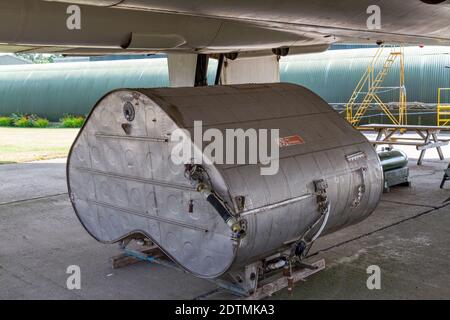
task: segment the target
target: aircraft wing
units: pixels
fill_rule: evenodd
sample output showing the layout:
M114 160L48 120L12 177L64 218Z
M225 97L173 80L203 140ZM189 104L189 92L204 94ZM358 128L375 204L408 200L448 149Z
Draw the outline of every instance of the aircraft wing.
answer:
M420 0L391 0L387 1L359 0L334 1L330 0L307 1L303 0L137 0L133 1L103 0L98 1L84 0L56 1L36 0L22 0L14 1L0 0L0 52L48 52L72 55L117 54L171 52L207 53L246 52L250 55L263 54L275 48L289 47L292 53L316 52L326 50L331 43L374 43L378 41L412 44L450 45L450 7L448 0L438 4L427 4ZM373 14L379 14L378 25L374 27Z

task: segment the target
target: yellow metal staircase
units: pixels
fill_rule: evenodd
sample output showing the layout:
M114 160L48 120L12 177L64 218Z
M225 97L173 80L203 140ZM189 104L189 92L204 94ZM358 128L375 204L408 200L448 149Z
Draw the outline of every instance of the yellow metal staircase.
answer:
M363 116L372 103L379 105L383 111L394 124L406 124L406 94L404 86L404 52L402 46L397 46L387 47L383 45L379 47L366 71L359 82L346 105L346 118L353 126L358 126ZM378 94L380 90L385 89L382 84L394 64L399 59L400 67L400 85L398 88L400 92L399 111L399 117L396 118L385 103L380 98ZM382 56L385 48L391 49L383 64L381 70L377 71L377 67L385 56ZM360 104L357 103L359 97L365 95Z
M443 93L448 92L450 92L450 88L439 88L438 91L438 96L437 117L437 125L440 126L450 126L450 102L443 102L442 99Z

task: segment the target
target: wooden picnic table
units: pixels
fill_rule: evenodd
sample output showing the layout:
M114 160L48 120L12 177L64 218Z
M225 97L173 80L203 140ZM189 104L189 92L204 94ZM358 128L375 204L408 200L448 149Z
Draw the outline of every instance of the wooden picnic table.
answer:
M374 144L374 146L385 144L392 145L397 145L416 146L417 150L421 151L417 164L421 165L425 155L426 150L432 148L436 148L441 160L445 160L441 147L450 144L450 139L441 139L437 137L442 130L448 129L448 127L438 126L407 125L374 124L362 125L360 130L369 130L371 129L377 132L376 140L370 142ZM396 134L402 134L409 131L412 131L418 134L418 138L393 136Z

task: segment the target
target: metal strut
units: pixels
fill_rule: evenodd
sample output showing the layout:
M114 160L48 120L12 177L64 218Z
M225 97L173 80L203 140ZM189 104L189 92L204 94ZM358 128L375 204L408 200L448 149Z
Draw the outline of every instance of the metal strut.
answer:
M245 228L243 228L244 220L239 221L231 209L226 203L214 190L208 173L201 165L186 165L185 174L186 178L189 179L192 185L199 193L203 195L207 202L211 204L224 221L230 228L237 239L245 235Z
M225 54L220 54L219 56L217 70L216 72L215 85L220 85L221 77L223 69L224 62L225 56Z
M208 85L207 75L209 59L209 55L203 54L198 54L197 56L197 60L195 77L195 81L194 85L195 87L206 86Z

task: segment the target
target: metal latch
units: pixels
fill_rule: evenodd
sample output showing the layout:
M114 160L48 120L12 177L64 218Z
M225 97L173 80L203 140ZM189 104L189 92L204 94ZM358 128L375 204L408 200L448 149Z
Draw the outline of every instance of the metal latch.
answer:
M362 183L357 188L357 193L355 198L352 203L352 208L358 208L364 195L366 191L365 179L365 175L367 171L367 167L363 167L358 170L358 171L361 176L361 179Z
M310 226L308 228L297 242L292 246L292 250L291 255L295 259L301 259L305 257L309 251L314 241L320 236L324 229L328 221L331 206L329 200L327 192L328 187L328 183L324 179L320 179L313 182L314 183L315 191L318 207L318 211L320 215L316 221ZM309 235L319 224L320 222L320 226L318 230L315 234L311 236Z

